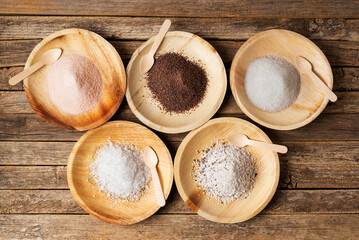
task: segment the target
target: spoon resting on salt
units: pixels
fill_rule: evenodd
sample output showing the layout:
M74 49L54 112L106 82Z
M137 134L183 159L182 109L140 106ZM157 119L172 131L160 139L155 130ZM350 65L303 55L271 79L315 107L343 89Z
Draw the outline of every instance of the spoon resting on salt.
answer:
M331 102L335 102L337 99L337 97L327 85L314 73L312 69L312 65L308 60L303 57L299 56L297 56L296 59L296 65L300 73L307 75L312 79L325 94L329 99Z
M140 72L142 75L149 71L152 67L154 63L154 56L171 25L171 21L168 19L164 21L161 27L159 32L155 38L151 48L149 52L141 58L139 66L140 66Z
M31 66L27 69L20 73L9 79L9 84L11 85L15 85L45 65L54 63L54 62L58 60L62 53L62 50L60 49L53 49L46 51L42 56L41 60Z
M236 134L231 135L226 139L232 144L239 147L244 147L248 145L261 148L270 150L281 153L287 153L288 150L286 146L262 142L248 139L248 137L247 136L243 134L238 133Z
M157 201L159 206L163 207L165 205L165 201L163 192L161 186L156 168L156 167L158 163L158 159L156 154L152 148L150 147L146 147L144 153L144 159L145 163L150 169L155 190Z

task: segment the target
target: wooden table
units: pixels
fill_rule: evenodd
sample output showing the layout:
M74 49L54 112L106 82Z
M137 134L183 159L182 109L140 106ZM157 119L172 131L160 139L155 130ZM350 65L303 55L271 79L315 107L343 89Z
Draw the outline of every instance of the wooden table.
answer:
M334 1L265 1L249 0L237 1L203 0L194 2L187 0L172 2L168 0L156 0L139 2L119 0L105 1L92 0L82 1L69 0L53 1L0 0L0 239L137 239L173 239L177 238L194 239L238 239L242 237L253 239L269 238L284 239L296 238L303 239L358 239L359 233L359 49L359 1L338 0ZM334 75L334 89L339 98L337 102L329 105L317 119L305 127L291 131L278 131L262 128L274 142L287 145L289 149L288 154L280 155L281 171L279 187L273 199L262 213L247 222L236 224L219 224L208 221L192 212L182 200L174 185L167 205L147 220L131 226L117 226L104 223L90 216L76 203L69 190L66 180L66 170L67 158L75 142L83 133L66 131L51 126L40 119L28 105L21 84L12 87L7 84L9 77L21 71L30 52L42 38L59 29L78 27L96 32L108 39L119 52L126 65L131 55L146 39L155 34L165 17L169 16L173 23L171 29L192 32L208 40L218 51L228 69L235 53L244 41L260 31L276 28L293 30L313 40L323 51L330 61ZM223 105L215 116L232 116L248 119L240 110L228 89ZM186 134L158 134L174 155L179 144ZM139 122L124 101L113 118Z

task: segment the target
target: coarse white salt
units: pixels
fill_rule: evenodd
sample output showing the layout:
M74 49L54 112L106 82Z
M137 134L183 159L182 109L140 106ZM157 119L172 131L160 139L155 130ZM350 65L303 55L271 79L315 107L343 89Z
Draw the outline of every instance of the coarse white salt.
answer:
M300 77L298 72L292 64L283 59L275 57L262 57L256 59L250 63L245 74L244 86L246 94L252 104L263 111L274 112L282 110L290 106L298 97L300 90Z
M109 143L98 150L95 157L94 161L91 165L91 172L90 176L102 191L107 194L107 196L116 199L120 198L121 200L138 201L144 190L148 188L148 183L151 178L150 171L148 167L145 164L142 151L136 146L129 144L120 144L109 141Z
M222 145L215 147L211 147L205 151L204 155L200 161L194 161L198 165L193 174L195 181L198 185L198 187L208 194L224 203L228 203L238 199L246 198L252 190L257 172L255 164L255 160L245 149L232 145Z

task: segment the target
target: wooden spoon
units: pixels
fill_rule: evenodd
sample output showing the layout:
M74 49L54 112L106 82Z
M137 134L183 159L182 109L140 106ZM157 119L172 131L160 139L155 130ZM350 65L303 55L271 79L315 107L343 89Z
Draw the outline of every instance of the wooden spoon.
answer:
M42 55L42 59L27 69L20 73L8 80L10 85L15 85L36 71L42 67L47 64L51 64L55 62L61 56L62 50L60 49L52 49L47 51Z
M248 138L246 135L237 133L237 134L230 135L228 138L228 141L232 144L240 147L244 147L248 145L261 148L270 150L281 153L286 153L288 150L286 146L262 142L248 139Z
M151 147L146 147L144 152L144 156L145 164L150 168L153 181L156 195L157 201L159 205L159 206L163 207L165 205L165 201L163 192L161 186L156 168L158 161L157 155Z
M337 99L337 97L325 83L313 72L312 68L312 64L306 59L300 56L297 56L296 59L296 63L297 67L302 74L305 74L309 76L319 87L325 94L329 99L331 102L335 102Z
M149 52L141 58L140 63L140 72L142 75L149 71L152 67L154 63L154 56L162 41L165 36L171 25L171 21L168 19L166 20L165 20L161 27L159 32L155 38L155 39Z

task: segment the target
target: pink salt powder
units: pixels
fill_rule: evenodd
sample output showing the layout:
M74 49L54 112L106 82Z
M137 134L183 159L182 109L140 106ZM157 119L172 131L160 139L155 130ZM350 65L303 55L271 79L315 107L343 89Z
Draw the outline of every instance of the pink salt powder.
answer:
M57 61L51 65L47 74L47 82L48 92L50 99L54 105L64 112L74 115L80 114L91 109L98 100L102 89L102 80L100 72L91 60L83 56L77 55L67 55L62 57Z

